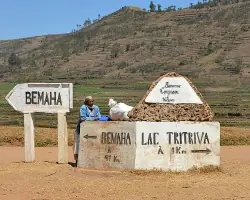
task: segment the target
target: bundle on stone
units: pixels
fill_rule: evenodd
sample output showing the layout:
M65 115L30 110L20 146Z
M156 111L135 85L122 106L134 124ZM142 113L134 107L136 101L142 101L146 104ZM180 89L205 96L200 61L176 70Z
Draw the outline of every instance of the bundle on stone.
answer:
M132 121L192 121L211 121L214 116L210 107L206 102L197 88L193 85L189 79L176 73L172 72L173 73L168 73L162 76L153 83L147 92L143 97L141 101L128 113L129 120Z

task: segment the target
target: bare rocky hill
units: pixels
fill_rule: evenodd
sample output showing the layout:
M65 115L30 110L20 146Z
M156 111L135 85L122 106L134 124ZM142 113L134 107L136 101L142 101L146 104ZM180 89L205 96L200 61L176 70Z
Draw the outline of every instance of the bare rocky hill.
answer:
M43 36L5 41L0 41L0 64L1 68L0 81L71 81L79 84L85 80L94 79L141 80L145 78L154 80L162 74L173 71L192 78L198 78L211 76L219 77L223 80L240 74L244 78L249 76L250 69L249 65L250 57L250 2L232 4L200 9L184 9L174 12L148 12L134 7L125 7L78 31L68 34ZM7 64L12 52L20 58L20 63L15 63L15 57L12 65Z

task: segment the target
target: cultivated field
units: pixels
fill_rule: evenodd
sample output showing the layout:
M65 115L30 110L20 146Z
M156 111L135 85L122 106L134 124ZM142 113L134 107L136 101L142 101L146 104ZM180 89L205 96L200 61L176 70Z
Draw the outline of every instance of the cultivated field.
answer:
M241 78L239 83L235 77L228 78L223 80L223 78L219 79L211 77L204 77L201 79L190 79L203 95L205 99L211 107L215 115L214 120L219 121L222 126L243 127L250 127L250 92L249 94L250 82L246 79ZM91 95L96 98L96 103L100 108L102 114L107 115L109 111L108 103L109 98L113 98L119 102L122 102L132 106L136 105L149 88L153 81L147 80L140 82L132 81L134 82L123 81L99 80L85 82L87 84L78 85L74 85L74 108L67 116L68 124L70 128L75 128L77 122L79 109L83 101L84 96ZM6 125L23 126L23 115L15 111L7 102L4 98L8 93L17 83L0 83L0 125ZM35 126L44 127L57 127L57 115L51 114L35 113Z

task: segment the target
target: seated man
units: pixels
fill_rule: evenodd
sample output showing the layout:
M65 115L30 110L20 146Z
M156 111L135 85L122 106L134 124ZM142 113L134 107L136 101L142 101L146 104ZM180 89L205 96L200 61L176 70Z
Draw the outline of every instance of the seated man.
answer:
M80 127L81 122L86 121L96 121L100 119L102 117L98 106L96 105L94 105L94 101L92 97L91 96L87 96L84 101L84 103L80 108L79 118L75 132L74 143L74 158L76 161L77 163L78 155L79 145Z

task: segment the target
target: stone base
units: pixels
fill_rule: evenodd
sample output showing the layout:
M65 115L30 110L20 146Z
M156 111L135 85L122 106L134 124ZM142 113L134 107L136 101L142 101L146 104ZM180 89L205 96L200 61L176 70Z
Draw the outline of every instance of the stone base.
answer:
M150 170L155 169L162 170L185 171L194 167L202 167L211 165L216 166L220 166L220 124L217 122L190 122L186 121L180 122L127 122L123 121L99 122L92 122L88 121L81 124L80 141L78 161L78 167L101 169L144 170Z

